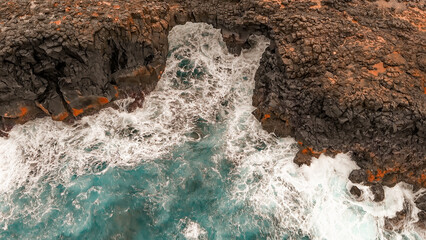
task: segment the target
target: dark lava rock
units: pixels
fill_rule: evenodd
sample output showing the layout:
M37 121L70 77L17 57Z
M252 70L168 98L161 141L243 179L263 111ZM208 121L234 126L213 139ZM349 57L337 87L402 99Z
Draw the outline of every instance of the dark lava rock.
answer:
M11 1L0 3L0 40L0 78L0 116L9 124L24 122L35 117L49 115L56 121L75 119L98 110L114 100L135 92L146 94L153 90L164 69L168 46L167 38L171 14L166 3L155 4L138 1L123 1L119 3L112 1L97 2L87 1L48 2L38 1ZM39 9L49 9L43 14L39 14ZM136 10L133 3L139 3Z
M384 175L383 180L382 178L382 183L384 186L393 187L399 182L398 179L398 177L399 175L395 173L392 173Z
M366 172L360 169L357 169L352 171L349 176L349 180L350 180L354 183L365 183L367 180L367 176Z
M282 9L276 11L286 13L279 15L270 14L268 25L273 32L269 36L273 41L263 55L260 66L256 74L256 85L253 97L253 105L257 107L254 114L262 123L265 129L280 136L292 136L300 143L301 149L310 149L314 152L327 152L331 150L345 153L350 152L361 169L351 175L351 179L358 183L364 182L369 185L378 183L391 187L401 181L412 184L415 190L426 187L426 105L424 59L426 36L423 29L417 25L425 22L423 3L416 10L401 2L397 10L391 10L382 0L372 3L360 1L322 1L321 6L306 5L305 0L297 3L291 1ZM306 158L299 153L295 159L296 164L309 163ZM406 20L401 20L398 16L406 16Z
M300 166L304 164L308 165L309 167L311 162L312 157L311 155L303 154L302 151L299 151L296 155L294 161L298 166Z
M426 193L424 194L423 194L415 200L416 206L420 209L424 211L426 211Z
M419 221L418 219L417 224L419 228L426 229L426 211L422 211L418 213Z
M356 186L352 186L350 190L350 193L355 196L359 198L362 194L362 190L361 190L357 187Z
M372 192L374 196L374 201L376 202L380 202L384 200L385 196L384 190L382 185L378 184L375 184L371 186L370 189Z
M406 202L404 202L403 208L402 210L397 212L395 217L391 218L385 218L385 229L389 230L390 231L399 231L403 230L405 222L408 220L407 218L411 212L411 210L410 205Z

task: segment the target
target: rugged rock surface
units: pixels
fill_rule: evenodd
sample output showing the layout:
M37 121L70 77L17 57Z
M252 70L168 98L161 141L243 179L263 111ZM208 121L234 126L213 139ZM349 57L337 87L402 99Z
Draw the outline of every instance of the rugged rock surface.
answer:
M53 119L70 121L109 105L111 101L126 95L136 96L137 100L131 108L140 106L144 95L153 90L164 68L168 48L167 39L168 31L174 26L189 21L210 23L221 29L230 51L236 54L251 44L247 41L249 34L263 34L271 39L271 44L263 55L256 77L256 86L252 103L258 108L254 113L265 129L281 136L293 136L299 143L300 150L294 162L309 164L312 156L350 152L361 169L350 175L352 181L373 186L373 190L384 185L392 186L401 180L411 184L417 189L426 187L426 90L425 86L426 54L425 16L426 4L424 0L399 1L335 0L208 0L198 1L168 0L146 1L141 0L107 1L46 1L14 0L0 2L0 112L3 134L15 124L24 122L35 117L50 115ZM425 211L418 214L425 217Z
M37 116L49 115L56 120L72 120L86 113L97 109L119 97L119 93L125 93L128 89L133 94L138 91L148 93L154 88L164 68L168 47L167 42L168 26L170 15L164 5L140 4L135 12L130 1L125 3L78 1L11 1L1 3L0 8L0 113L5 130L16 122L22 122Z
M366 171L364 182L392 185L402 180L419 187L426 187L425 163L426 141L425 143L426 98L424 86L424 70L425 34L423 28L419 29L414 23L400 17L402 13L385 8L376 7L369 3L344 3L322 1L324 6L309 14L296 13L282 19L282 26L276 34L280 40L266 51L260 68L257 74L256 89L253 99L258 119L269 118L263 122L264 127L280 136L291 135L303 144L306 153L330 150L345 152L351 151L359 166ZM425 12L416 8L406 10L408 15L418 11L420 15Z

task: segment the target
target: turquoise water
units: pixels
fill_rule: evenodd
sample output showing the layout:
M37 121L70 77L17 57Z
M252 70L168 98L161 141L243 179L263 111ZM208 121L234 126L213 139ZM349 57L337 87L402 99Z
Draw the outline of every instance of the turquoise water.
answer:
M235 176L231 172L236 166L222 155L223 125L219 123L211 125L199 120L197 126L205 136L199 141L186 143L177 147L168 157L141 164L133 169L110 168L99 174L74 177L71 184L66 187L60 184L48 183L36 196L47 203L42 210L43 215L34 222L33 215L19 216L19 219L8 226L8 230L2 232L2 237L7 238L24 237L30 239L185 239L183 232L193 221L203 227L202 235L209 239L264 239L273 236L273 219L253 213L244 201L237 201L230 198L229 190ZM33 195L22 194L18 190L13 197L16 205L32 205ZM216 160L212 161L213 156Z
M9 139L0 139L0 239L301 239L422 239L422 234L412 227L416 214L414 210L405 230L398 233L384 230L384 219L402 208L404 201L412 202L412 192L403 184L386 191L386 201L379 204L373 202L368 194L362 201L354 199L348 192L351 186L347 179L349 172L357 166L347 155L340 154L334 158L322 156L309 166L297 167L292 161L296 151L294 139L280 139L262 130L260 124L252 115L251 97L254 86L254 75L261 56L269 41L261 37L252 37L251 42L253 47L237 57L228 54L219 31L208 25L189 23L173 29L170 35L170 51L165 72L155 91L148 96L143 108L131 113L125 111L130 99L119 101L120 110L106 109L94 116L90 116L71 126L45 119L39 119L13 129Z

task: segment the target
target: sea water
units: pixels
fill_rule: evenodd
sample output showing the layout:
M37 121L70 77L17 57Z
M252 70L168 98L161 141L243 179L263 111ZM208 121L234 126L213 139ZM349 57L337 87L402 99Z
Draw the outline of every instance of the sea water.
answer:
M156 89L146 97L143 108L131 113L124 111L132 99L118 100L119 110L105 109L93 116L86 117L71 126L45 118L36 120L14 128L7 139L0 139L0 239L191 239L346 239L422 239L425 233L413 227L418 209L413 207L405 222L404 229L397 232L384 230L385 217L392 217L407 204L413 206L414 195L407 185L399 184L393 188L385 188L386 200L375 204L367 188L360 186L365 192L363 199L355 199L348 191L352 185L347 180L350 171L358 168L348 155L339 154L334 158L323 156L313 160L311 166L299 167L292 162L297 150L295 141L290 138L278 138L262 130L260 123L253 117L251 99L254 87L254 76L262 54L270 42L262 36L252 36L250 40L252 47L237 57L228 53L219 31L210 25L190 23L173 28L169 36L170 48L166 69Z

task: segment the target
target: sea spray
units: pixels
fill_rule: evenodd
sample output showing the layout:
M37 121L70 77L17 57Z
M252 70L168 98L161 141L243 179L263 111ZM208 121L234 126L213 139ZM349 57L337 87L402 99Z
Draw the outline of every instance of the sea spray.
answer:
M129 99L118 101L120 110L105 109L95 115L86 117L71 126L46 119L39 119L13 129L8 139L0 139L0 238L7 239L349 239L421 239L420 233L416 233L411 223L416 220L416 208L412 212L404 232L391 232L384 230L384 218L395 216L405 201L412 205L413 195L406 185L400 184L391 189L385 188L386 198L383 203L373 203L366 188L363 201L356 199L349 194L348 174L358 166L347 155L339 154L334 158L323 156L313 160L311 166L299 167L292 162L297 149L294 140L289 138L280 139L264 131L252 114L251 98L254 86L254 77L261 55L269 43L263 36L251 36L250 41L251 49L245 50L237 57L229 54L218 30L209 25L190 23L173 28L170 34L170 50L166 69L155 91L146 97L143 108L131 113L125 111Z

